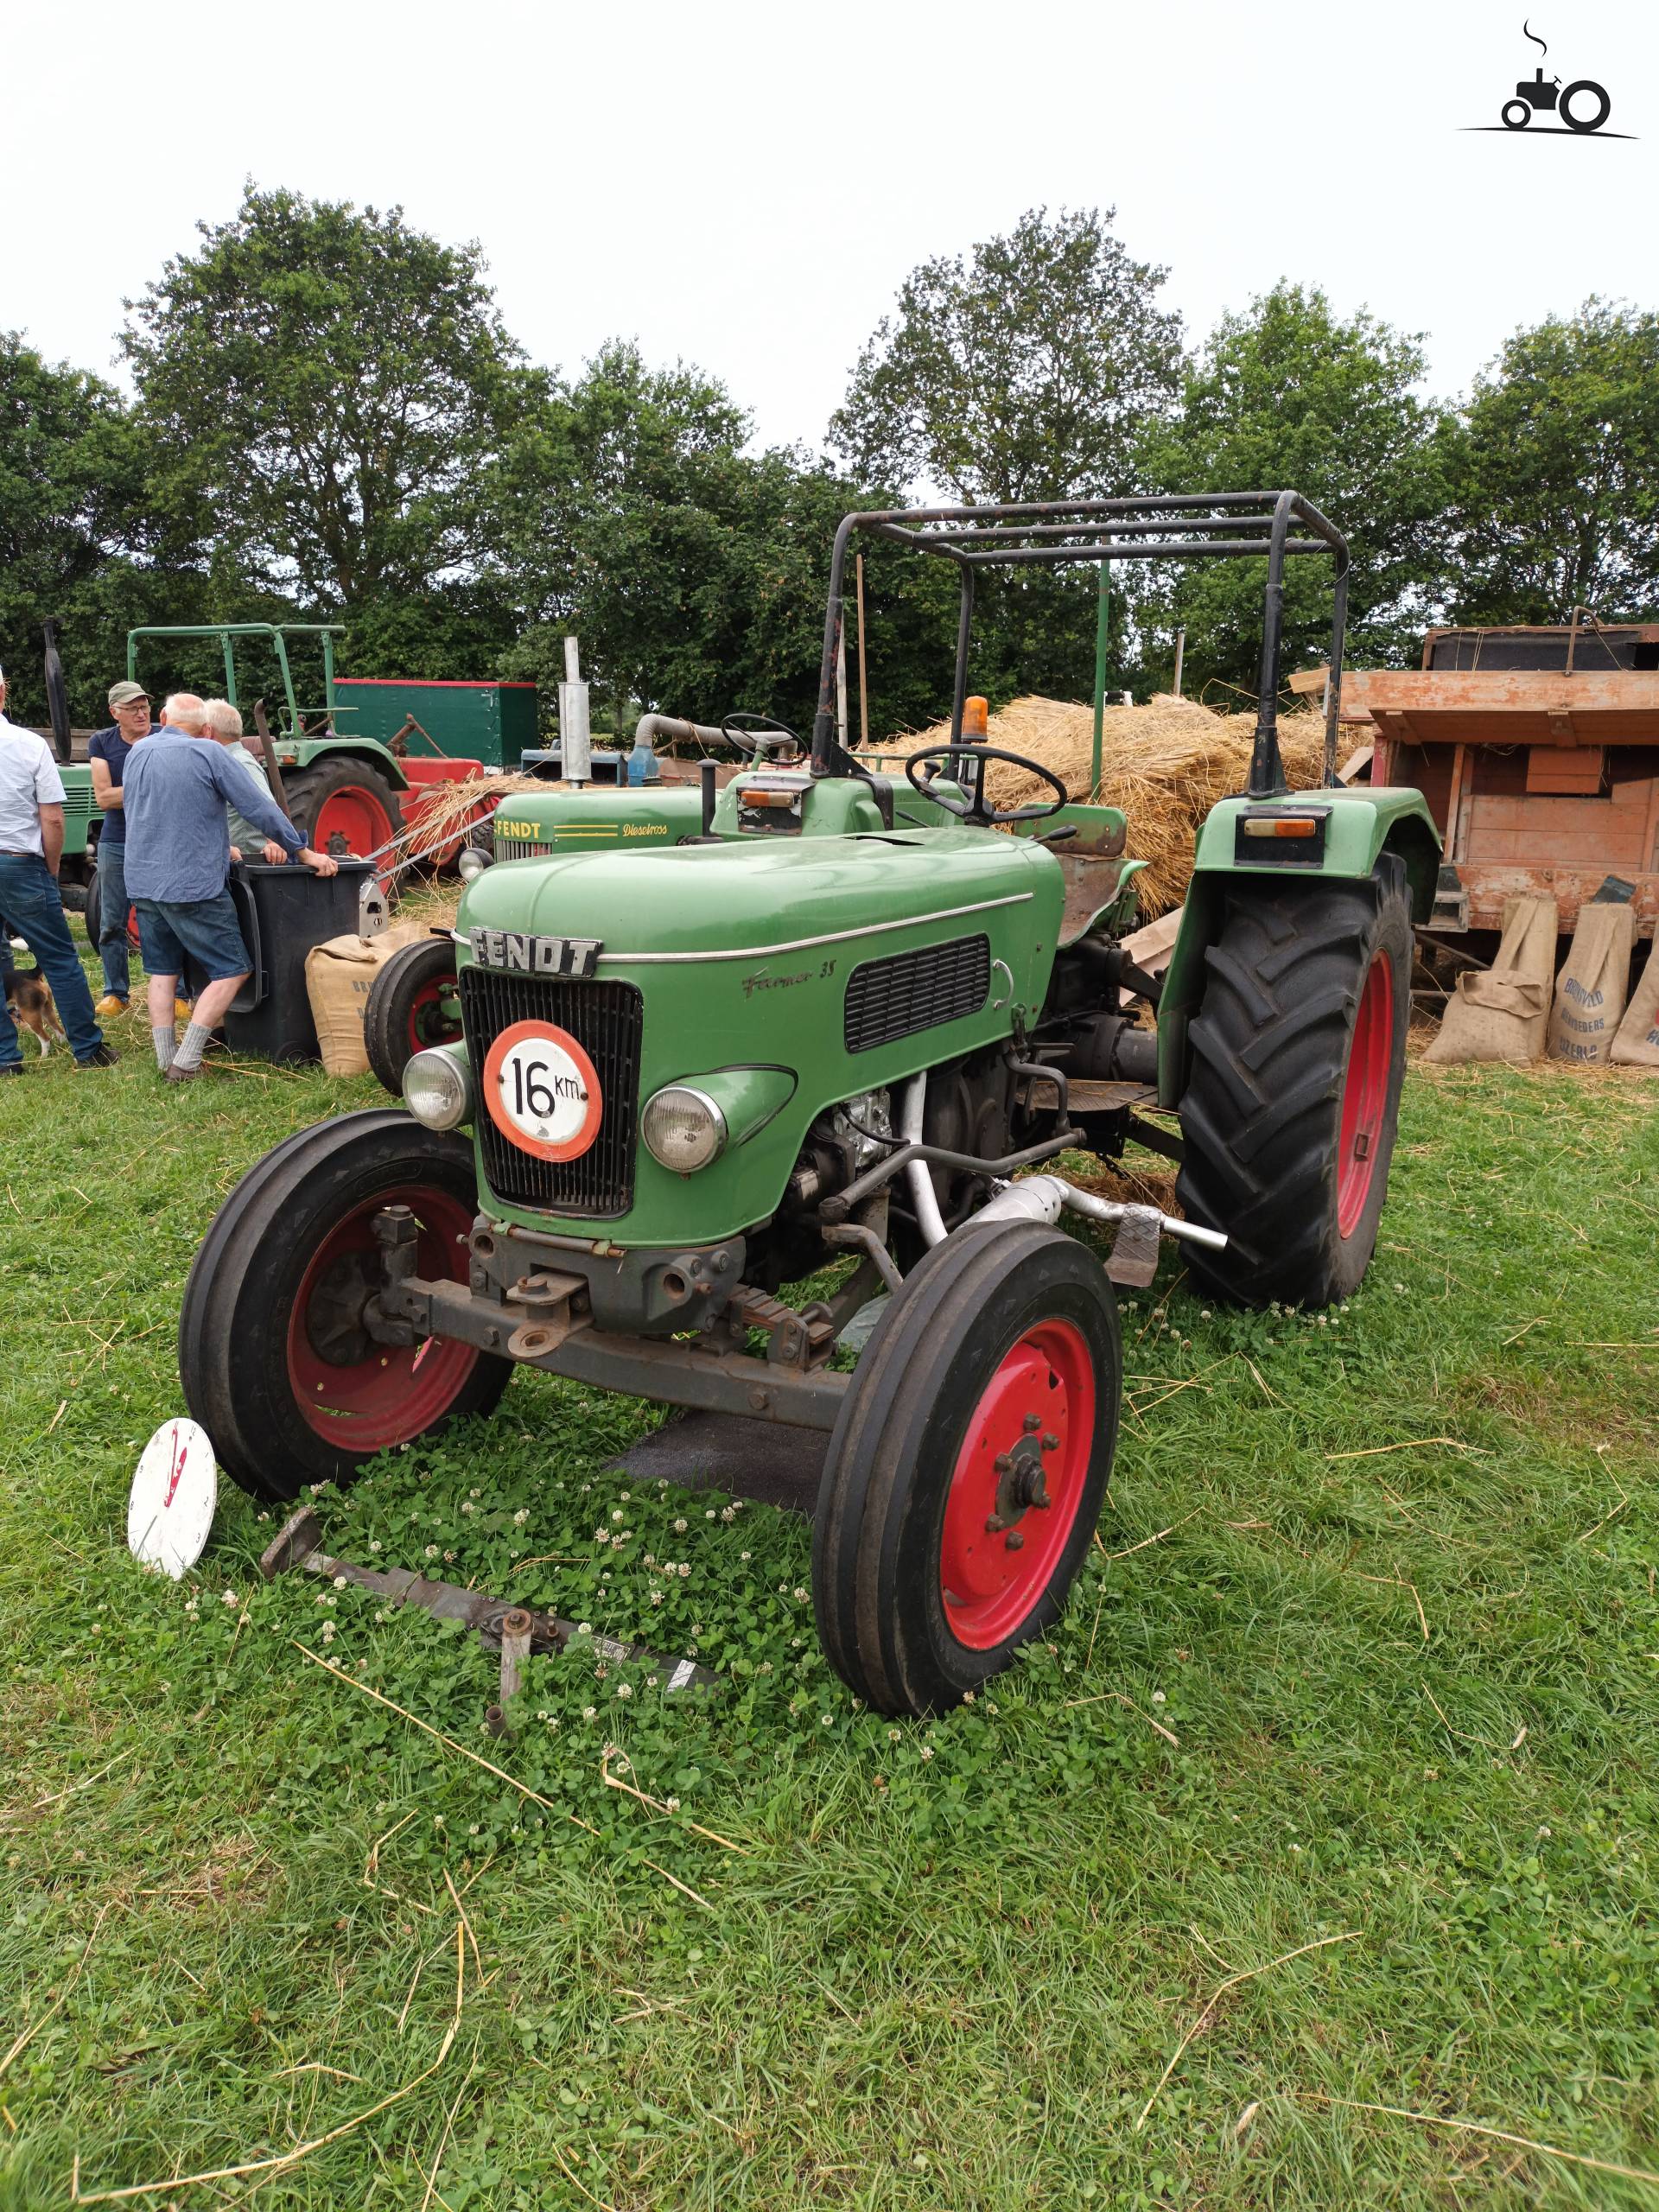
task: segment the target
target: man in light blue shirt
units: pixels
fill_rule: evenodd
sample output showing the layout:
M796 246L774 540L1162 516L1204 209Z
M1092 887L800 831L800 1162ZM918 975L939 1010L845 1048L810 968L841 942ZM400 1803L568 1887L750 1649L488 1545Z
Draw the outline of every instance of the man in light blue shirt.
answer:
M126 888L137 912L156 1061L166 1080L181 1082L199 1077L203 1049L250 972L250 960L226 884L232 859L226 807L232 803L264 836L321 875L334 875L338 862L310 849L270 798L207 734L204 702L194 694L174 694L164 703L162 725L133 751L124 772L124 807L126 821ZM175 997L187 954L194 958L208 975L181 1041L176 1037Z

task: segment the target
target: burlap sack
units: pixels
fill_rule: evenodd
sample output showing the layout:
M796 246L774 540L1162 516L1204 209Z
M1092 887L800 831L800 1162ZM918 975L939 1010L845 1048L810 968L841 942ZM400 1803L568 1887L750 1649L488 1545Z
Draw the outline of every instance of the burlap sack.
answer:
M1500 950L1491 969L1459 975L1438 1033L1424 1058L1441 1063L1485 1061L1530 1062L1542 1057L1549 1015L1558 926L1558 910L1554 899L1522 896L1505 901Z
M1605 1065L1626 1004L1635 934L1635 912L1629 902L1592 902L1583 905L1567 961L1557 981L1548 1035L1548 1056L1583 1065Z
M409 921L392 925L366 941L353 934L338 937L312 948L306 958L307 988L324 1071L334 1077L366 1072L369 1065L364 1036L364 1012L374 977L393 952L429 935L428 924Z
M1659 946L1651 953L1615 1036L1610 1055L1612 1064L1659 1069Z

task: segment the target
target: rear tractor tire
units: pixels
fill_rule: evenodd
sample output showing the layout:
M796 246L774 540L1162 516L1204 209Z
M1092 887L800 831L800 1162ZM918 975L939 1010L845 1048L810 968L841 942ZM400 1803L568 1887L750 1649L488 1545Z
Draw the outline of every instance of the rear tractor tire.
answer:
M927 1254L893 1296L848 1389L822 1478L814 1527L812 1584L818 1633L833 1667L854 1692L882 1713L918 1715L955 1707L1055 1620L1090 1541L1112 1463L1121 1400L1122 1358L1114 1294L1096 1259L1078 1242L1042 1224L961 1229Z
M458 1041L461 1037L454 945L447 938L429 938L401 948L380 969L371 987L364 1014L365 1046L372 1071L390 1093L401 1098L404 1070L413 1054L431 1046Z
M327 854L333 836L342 836L347 852L360 858L378 851L403 830L399 798L384 776L359 759L336 753L315 761L310 766L287 774L285 789L293 823L312 849ZM389 874L388 857L381 861L379 873L384 882Z
M1200 1010L1190 1027L1191 1071L1181 1106L1184 1157L1177 1193L1188 1220L1224 1230L1230 1241L1223 1253L1185 1248L1187 1272L1199 1292L1238 1305L1323 1307L1352 1293L1370 1266L1386 1193L1404 1071L1413 941L1404 863L1385 853L1369 881L1322 880L1300 885L1233 883L1220 936L1206 954L1207 975Z
M188 1410L210 1435L219 1463L244 1490L262 1499L290 1500L306 1483L352 1480L365 1459L429 1433L454 1417L491 1411L511 1375L512 1362L436 1337L405 1347L376 1342L364 1325L365 1300L377 1282L373 1217L389 1204L409 1205L419 1226L417 1274L466 1282L477 1185L470 1142L455 1134L427 1131L402 1112L375 1108L298 1132L257 1163L233 1190L211 1225L188 1280L180 1322L180 1370Z

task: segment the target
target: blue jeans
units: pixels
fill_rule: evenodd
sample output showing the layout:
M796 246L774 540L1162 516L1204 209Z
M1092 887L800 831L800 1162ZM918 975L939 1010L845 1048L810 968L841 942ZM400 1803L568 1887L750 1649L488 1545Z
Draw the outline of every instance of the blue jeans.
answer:
M130 994L129 941L127 931L129 905L124 876L124 841L111 843L100 839L97 852L99 903L99 946L106 991L125 1001Z
M24 939L50 986L73 1053L77 1059L86 1058L104 1041L94 1015L92 996L72 940L56 881L39 855L0 854L0 908L17 934ZM8 1008L0 1011L0 1065L21 1065L22 1054L15 1023Z

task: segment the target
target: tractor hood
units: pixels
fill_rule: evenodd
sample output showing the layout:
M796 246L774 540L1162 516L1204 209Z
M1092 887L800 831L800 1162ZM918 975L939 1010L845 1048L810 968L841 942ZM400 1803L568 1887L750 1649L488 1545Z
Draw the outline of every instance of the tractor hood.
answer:
M994 833L964 829L901 831L825 839L761 840L553 855L536 864L488 869L470 886L461 902L458 927L599 939L601 973L664 963L748 964L822 944L845 943L853 956L860 938L923 930L930 937L959 933L976 918L1001 912L1033 950L1054 945L1063 896L1062 871L1047 849Z
M475 1121L482 1192L493 1212L554 1233L606 1237L620 1246L700 1246L742 1231L775 1212L814 1117L825 1108L1002 1040L1043 1003L1058 934L1065 887L1056 856L1027 841L965 829L598 851L490 868L469 887L461 905L459 962L471 1060L480 1068L506 1026L543 1014L575 1038L590 1059L603 1103L597 1141L569 1167L527 1160L483 1111ZM671 1172L638 1141L639 1114L659 1088L687 1083L721 1097L765 1090L765 1114L730 1111L732 1141L723 1156L696 1173Z

